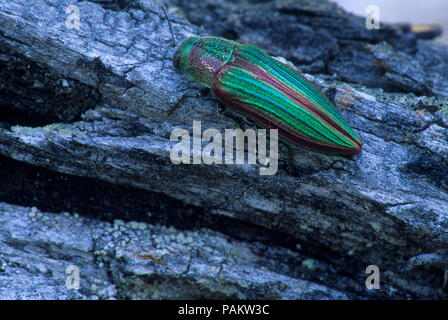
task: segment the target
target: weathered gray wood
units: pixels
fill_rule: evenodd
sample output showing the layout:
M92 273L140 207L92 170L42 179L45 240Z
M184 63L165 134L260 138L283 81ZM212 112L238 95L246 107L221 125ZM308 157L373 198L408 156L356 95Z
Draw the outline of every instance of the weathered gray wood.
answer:
M21 80L6 80L2 85L2 106L21 112L29 105L31 116L38 115L42 123L35 127L3 124L0 130L0 153L14 159L68 174L91 177L162 193L190 204L204 207L207 212L262 226L274 234L287 235L290 243L298 243L299 251L331 265L339 276L347 271L360 289L337 288L352 296L404 297L411 296L437 298L446 297L443 281L447 261L448 229L448 144L447 89L448 49L420 40L405 27L385 26L385 33L394 36L389 38L364 30L361 21L326 4L322 7L306 4L306 9L279 4L253 5L253 12L263 13L274 12L275 21L288 25L294 18L296 30L306 30L310 41L297 58L295 48L268 39L268 35L247 27L258 15L235 12L223 26L240 26L233 31L241 40L258 44L273 54L280 55L299 63L311 63L318 67L308 69L318 74L308 76L326 91L364 142L362 153L351 161L299 150L292 155L292 170L288 169L287 148L281 147L281 168L275 176L258 176L258 167L246 165L173 165L169 160L170 132L178 126L190 130L193 120L201 120L203 128L238 128L238 122L218 111L218 104L208 96L194 96L201 88L175 71L171 61L176 46L188 34L207 34L153 1L136 1L132 6L118 10L107 9L89 1L36 1L32 6L27 0L0 1L0 25L1 61L5 75L17 73L17 66L32 66ZM385 275L383 291L370 293L363 289L365 266L377 264ZM65 7L75 3L80 9L81 29L67 29ZM321 43L333 44L338 54L330 55L332 47L307 61L307 48L316 48ZM302 271L289 264L289 270L280 272L290 280L306 277ZM67 99L65 111L55 112L55 102L49 98L59 95ZM142 267L141 272L156 273L163 278L187 277L179 272L174 275ZM301 298L300 290L280 291L278 298ZM231 7L214 12L215 21L231 12ZM255 259L250 263L253 277L262 268ZM330 33L322 28L341 24L340 28ZM434 112L417 110L438 103ZM212 288L227 297L226 286ZM384 92L394 88L409 91L395 94ZM423 264L423 254L438 258ZM274 39L282 29L280 24L271 35ZM368 65L378 66L369 78ZM335 73L335 78L321 73L326 69ZM317 44L311 41L314 32L318 32ZM17 103L17 95L30 101ZM403 44L413 50L401 50ZM336 292L332 297L343 298ZM415 96L428 93L430 97Z
M280 262L285 256L298 261L302 259L309 263L299 267L305 274L318 267L327 270L329 265L303 257L285 248L271 248L270 257L263 254L263 244L240 242L216 232L208 230L186 231L134 222L125 223L117 219L113 224L66 214L54 214L42 212L34 208L28 208L0 203L0 242L2 246L0 257L0 296L4 299L109 299L113 298L152 299L168 298L173 299L185 298L192 299L206 298L221 299L227 298L240 299L272 298L297 299L335 298L346 299L347 294L323 285L279 273L279 268L287 266ZM66 268L72 265L79 267L80 290L67 289L66 284Z

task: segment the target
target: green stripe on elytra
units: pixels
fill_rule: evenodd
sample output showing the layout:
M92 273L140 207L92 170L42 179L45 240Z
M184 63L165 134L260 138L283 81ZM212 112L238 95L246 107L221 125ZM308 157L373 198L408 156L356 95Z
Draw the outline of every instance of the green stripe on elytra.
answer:
M318 140L323 140L330 143L342 144L349 147L354 146L346 138L328 127L308 111L302 108L298 108L296 103L289 99L269 83L262 83L244 70L236 68L232 68L221 76L221 85L225 88L229 87L238 90L237 96L245 96L241 100L247 103L253 104L259 107L259 109L267 111L273 114L280 114L279 120L286 123L293 128L299 127L310 136ZM240 83L244 85L237 85Z
M352 130L341 116L333 107L326 97L323 97L321 93L316 90L314 86L305 79L301 77L297 77L297 74L287 66L272 58L256 47L249 45L243 45L236 52L245 58L245 54L252 57L246 59L256 65L261 65L265 67L267 72L273 76L283 80L283 83L287 83L291 90L297 91L297 87L303 92L298 91L297 93L307 97L324 110L325 112L330 114L337 119L341 126L352 135L356 136ZM279 68L287 74L279 72Z

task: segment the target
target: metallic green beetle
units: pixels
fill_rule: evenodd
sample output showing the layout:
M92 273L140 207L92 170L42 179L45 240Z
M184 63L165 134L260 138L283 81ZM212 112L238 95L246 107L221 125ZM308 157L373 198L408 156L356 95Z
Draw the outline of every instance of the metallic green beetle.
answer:
M332 103L310 82L297 71L273 58L259 48L216 37L187 37L179 47L174 57L174 64L181 71L200 83L210 88L217 99L230 109L251 119L268 129L278 129L278 135L291 144L307 147L311 149L335 154L352 155L359 153L362 145L361 141L338 112Z

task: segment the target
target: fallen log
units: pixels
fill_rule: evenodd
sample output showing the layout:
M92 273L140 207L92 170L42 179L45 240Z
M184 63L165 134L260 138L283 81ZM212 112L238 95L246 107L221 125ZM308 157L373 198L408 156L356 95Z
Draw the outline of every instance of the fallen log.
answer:
M191 245L192 250L206 251L205 243L224 238L242 252L254 254L241 268L226 272L228 247L216 252L218 258L201 258L200 266L217 270L204 286L202 272L185 272L188 260L179 258L188 249L182 248L181 253L157 252L155 262L134 269L129 266L140 258L133 254L146 245L139 234L122 261L108 249L106 266L112 273L127 269L121 273L140 289L146 279L160 279L161 283L181 284L185 293L176 297L284 298L446 298L448 227L448 133L447 99L448 49L431 41L423 40L408 26L385 25L381 32L365 29L363 18L357 18L328 3L270 2L260 4L244 3L246 10L237 10L232 3L215 2L213 11L206 13L207 1L193 8L188 1L171 1L168 7L152 1L115 2L93 1L14 1L0 1L0 58L2 81L0 85L0 153L7 159L14 159L13 168L23 162L58 175L98 180L113 186L146 191L151 198L161 194L170 201L189 206L202 217L188 216L202 222L191 229L199 245ZM175 70L172 59L176 46L187 36L207 34L230 37L242 42L254 43L272 54L290 60L326 93L364 142L363 151L350 160L299 150L289 152L281 143L279 169L274 176L260 176L258 165L175 165L170 161L171 131L182 127L192 133L193 120L200 120L204 129L247 128L239 119L228 115L208 93ZM377 264L383 275L381 291L365 289L365 268ZM155 297L153 291L146 295L134 295L118 276L108 281L119 287L117 296L129 298ZM27 208L2 204L2 220L20 219L20 213L26 215ZM71 4L79 8L79 29L73 26L66 9ZM159 286L160 298L174 298L176 285ZM5 221L2 243L12 244L14 237ZM87 234L95 235L102 222L89 219ZM108 247L100 236L89 245L89 252L98 247ZM142 219L153 234L163 233L158 225ZM253 291L245 289L251 280L258 284ZM266 280L265 267L277 275ZM308 291L302 281L310 281L314 287ZM220 233L209 238L207 228ZM156 269L157 259L168 262ZM245 270L250 274L246 277L236 277ZM182 15L203 28L190 24ZM86 288L85 295L93 295L92 290Z

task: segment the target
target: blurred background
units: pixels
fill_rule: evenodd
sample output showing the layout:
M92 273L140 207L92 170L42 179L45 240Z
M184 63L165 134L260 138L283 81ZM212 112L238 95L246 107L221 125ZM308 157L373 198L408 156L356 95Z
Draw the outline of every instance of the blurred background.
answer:
M442 27L443 33L436 41L448 44L448 0L427 0L423 1L419 0L397 1L383 0L330 0L336 3L347 11L348 11L361 16L366 16L365 10L370 5L375 5L379 7L380 11L380 22L388 22L393 23L408 22L412 24L438 24Z

